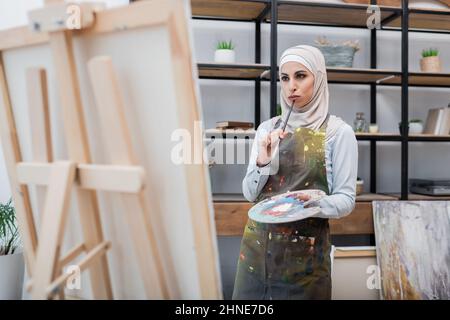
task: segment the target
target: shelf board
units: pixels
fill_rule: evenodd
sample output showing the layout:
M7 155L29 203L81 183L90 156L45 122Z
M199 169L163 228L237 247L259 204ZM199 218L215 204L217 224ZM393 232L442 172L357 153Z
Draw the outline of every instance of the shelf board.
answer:
M228 0L191 0L192 14L193 18L213 18L231 20L253 21L263 12L268 2L265 0L238 1Z
M401 134L389 133L378 133L374 134L370 133L358 133L360 132L355 133L356 139L362 141L366 140L387 141L401 141L402 139ZM445 135L423 134L410 134L407 139L412 142L417 141L433 141L440 142L438 141L446 142L450 141L450 135Z
M248 202L243 195L244 194L235 193L237 194L212 194L213 202Z
M346 27L344 26L367 28L367 5L358 4L320 3L312 1L278 1L279 5L278 10L278 19L279 23L294 23L317 24ZM400 8L380 6L381 20L385 19L394 14L400 12ZM266 20L270 22L270 12L267 13Z
M391 70L381 69L359 68L331 67L327 67L327 75L328 81L332 83L367 84L376 83L380 84L396 82L393 79L397 78L401 80L401 73L397 71ZM270 79L270 71L266 70L260 76L265 80Z
M362 141L400 141L402 137L398 134L392 133L365 133L357 132L356 134L355 132L356 139Z
M364 193L362 194L357 196L356 198L356 202L369 202L377 200L377 201L388 200L397 200L400 198L399 197L394 195L388 194L365 193Z
M390 80L402 77L399 71L379 69L359 68L351 68L331 67L327 67L327 74L329 82L344 83L362 83L360 84L368 83L377 83L381 84L386 83Z
M381 69L357 68L327 67L327 77L329 83L354 84L369 84L374 83L380 85L390 85L401 86L401 72L392 70ZM416 72L410 72L408 80L409 86L420 86L443 87L450 87L450 73L438 73ZM264 80L268 80L270 77L270 71L266 70L260 75Z
M367 20L367 5L363 4L348 4L320 3L309 1L279 1L279 5L278 18L279 22L296 23L333 26L367 28L366 22ZM409 7L409 31L435 31L450 32L450 9L424 9ZM401 7L379 6L381 15L382 29L388 29L401 30ZM270 21L270 12L266 18Z
M214 202L215 219L217 234L220 236L242 236L248 217L248 211L254 204L247 202ZM330 233L334 235L367 234L373 234L374 232L372 213L372 204L369 202L357 202L352 213L345 217L340 219L330 219Z
M255 129L250 129L246 130L242 129L208 129L204 131L207 137L213 136L220 137L224 134L228 138L243 138L248 137L249 139L253 139L255 135ZM400 134L392 133L366 133L357 132L355 135L357 140L362 141L401 141L402 138ZM410 134L408 140L412 142L416 141L418 142L423 141L450 142L450 135L417 134Z
M414 201L419 200L450 200L450 196L437 196L423 195L419 194L409 193L408 196L408 200ZM396 196L400 197L400 194L393 194Z
M438 142L440 141L445 142L449 142L450 140L450 135L442 135L424 134L413 134L409 135L409 141L434 141Z
M376 200L398 200L400 196L389 194L364 193L356 197L356 202L368 202ZM243 202L249 203L245 198L243 194L235 193L237 194L231 193L225 194L213 194L213 202L234 202L238 203ZM253 203L249 204L253 205Z
M205 132L206 137L212 137L210 136L221 137L224 135L228 138L243 138L248 137L249 139L253 139L255 135L255 129L250 129L246 130L242 129L216 129L206 129ZM355 135L357 140L362 141L401 141L401 137L400 134L392 133L364 133L357 132ZM450 141L450 136L440 136L428 134L419 134L415 135L410 135L409 138L410 141Z
M409 31L423 30L442 31L450 31L450 9L429 9L409 8ZM401 16L400 16L383 25L385 26L383 27L394 28L401 30Z
M433 86L450 87L450 73L438 73L416 72L409 72L408 82L410 86ZM401 76L400 74L392 78L384 80L381 84L385 84L387 85L391 84L396 85L401 85Z
M266 70L270 69L270 66L261 64L252 64L220 63L198 63L199 75L200 78L218 79L239 79L252 80L259 79L262 73Z

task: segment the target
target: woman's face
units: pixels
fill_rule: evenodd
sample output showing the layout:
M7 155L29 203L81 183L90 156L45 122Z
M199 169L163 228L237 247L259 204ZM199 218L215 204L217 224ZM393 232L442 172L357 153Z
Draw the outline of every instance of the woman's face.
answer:
M314 89L314 75L302 64L297 62L291 61L292 62L287 62L282 65L281 72L280 83L281 81L281 89L290 106L295 99L294 108L298 110L305 106L311 99L313 95Z

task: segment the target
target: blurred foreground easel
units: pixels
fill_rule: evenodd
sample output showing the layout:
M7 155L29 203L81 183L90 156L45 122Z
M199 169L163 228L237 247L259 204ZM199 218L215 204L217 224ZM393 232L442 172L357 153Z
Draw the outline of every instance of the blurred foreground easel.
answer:
M88 4L77 4L81 14L81 30L69 30L65 23L70 4L55 0L47 0L45 7L29 13L30 25L38 35L47 34L50 46L58 89L68 156L67 161L53 161L50 117L49 113L46 70L41 68L28 68L26 82L32 131L33 161L23 162L5 71L5 67L0 54L0 83L2 98L0 105L1 139L22 238L28 273L30 277L27 287L33 299L64 298L64 285L71 275L63 272L63 268L84 254L77 264L81 271L89 269L92 292L95 299L113 299L113 291L107 255L112 243L104 238L102 224L100 217L97 191L110 191L120 195L138 263L147 298L156 299L181 298L164 269L177 267L159 250L154 232L155 226L149 206L150 200L144 190L149 178L144 167L140 165L133 149L130 132L125 119L126 111L111 57L97 56L90 59L87 68L97 111L103 140L111 164L98 164L92 163L73 48L72 38L75 32L82 38L86 29L88 33L114 32L117 28L116 19L122 14L133 13L127 16L128 25L121 24L121 29L132 28L145 20L145 25L156 28L165 25L168 29L173 54L171 58L178 65L189 64L189 56L182 51L188 48L185 26L185 19L180 0L168 1L159 0L130 4L127 12L121 13L119 9L99 11L103 6ZM221 298L215 247L211 240L214 235L210 222L202 213L208 213L207 205L193 218L198 255L197 260L201 293L200 298ZM62 249L72 192L77 205L84 241L63 254ZM37 191L40 225L37 230L27 185L39 186ZM186 168L187 176L195 176L205 168ZM191 192L189 196L195 204L202 195L198 192ZM195 118L195 113L186 119L187 127ZM182 77L178 85L183 88Z

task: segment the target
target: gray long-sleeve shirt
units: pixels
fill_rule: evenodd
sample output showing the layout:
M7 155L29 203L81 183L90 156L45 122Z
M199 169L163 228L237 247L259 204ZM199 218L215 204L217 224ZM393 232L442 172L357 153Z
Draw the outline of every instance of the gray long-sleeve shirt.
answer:
M327 181L330 193L314 204L321 206L321 211L313 217L328 218L340 218L350 214L355 205L356 184L358 160L358 150L357 143L353 129L347 124L342 121L342 125L337 129L336 133L325 142L325 157ZM253 143L247 171L242 183L243 193L246 199L253 203L265 185L269 177L271 164L261 167L256 166L256 161L258 154L259 145L258 141L266 136L273 129L273 120L269 119L260 124L256 132ZM336 117L330 116L329 121L338 121Z

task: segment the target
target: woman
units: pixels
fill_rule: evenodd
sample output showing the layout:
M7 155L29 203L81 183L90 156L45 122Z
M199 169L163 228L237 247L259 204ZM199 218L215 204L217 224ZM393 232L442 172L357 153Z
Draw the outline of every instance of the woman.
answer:
M293 222L276 224L264 224L248 219L242 241L233 295L233 299L331 299L331 273L329 229L328 219L344 217L354 209L357 172L357 143L352 128L339 118L328 114L329 94L324 56L316 47L300 45L287 49L281 56L279 67L281 88L280 97L282 115L265 121L258 127L253 145L249 165L243 183L244 195L248 201L258 202L274 195L290 191L309 189L322 189L327 195L311 205L321 207L321 212L310 218ZM284 133L282 129L292 103L293 107ZM308 200L306 195L301 199Z

